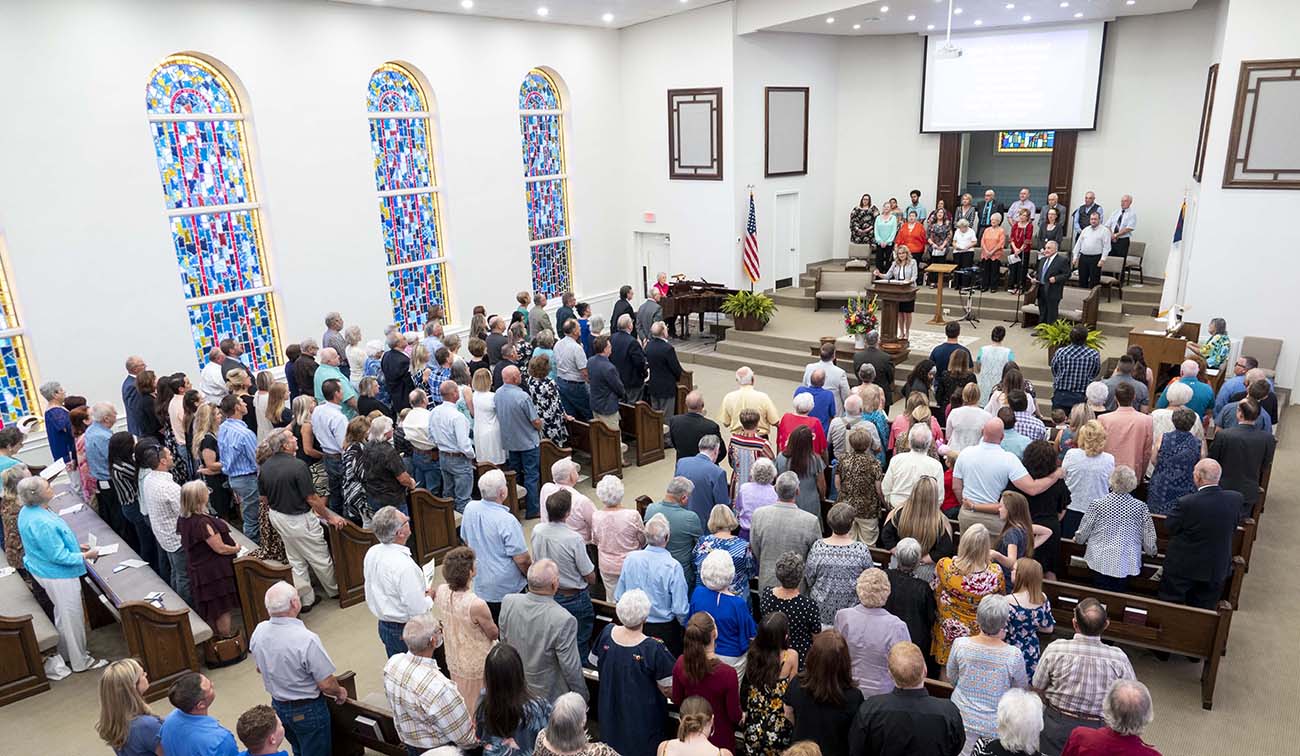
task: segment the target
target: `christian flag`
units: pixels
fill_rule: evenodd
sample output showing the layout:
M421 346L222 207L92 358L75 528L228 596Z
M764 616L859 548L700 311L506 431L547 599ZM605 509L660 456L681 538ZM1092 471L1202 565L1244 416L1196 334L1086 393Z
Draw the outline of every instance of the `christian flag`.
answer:
M1157 316L1161 318L1169 317L1181 303L1178 301L1181 278L1182 258L1182 240L1184 223L1187 206L1184 197L1174 232L1170 251L1167 257L1161 299Z
M748 277L752 283L756 283L760 277L760 262L759 262L755 205L752 189L749 194L749 206L746 235L744 239L743 256L743 264Z

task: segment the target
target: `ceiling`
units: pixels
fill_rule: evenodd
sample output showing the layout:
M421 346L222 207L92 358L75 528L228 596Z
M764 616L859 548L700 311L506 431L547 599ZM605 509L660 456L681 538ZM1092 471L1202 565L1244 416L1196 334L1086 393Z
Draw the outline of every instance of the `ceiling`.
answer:
M1123 16L1141 15L1191 9L1197 0L1131 0L1077 0L954 0L953 32L1003 27L1105 20ZM799 14L799 0L792 0L786 5L788 21L765 26L763 30L855 36L918 33L944 34L947 22L948 0L875 0L866 3L843 0L841 9L809 16Z
M331 0L367 6L410 9L462 15L609 28L621 28L725 1L721 0L472 0L472 7L467 9L462 6L462 0ZM544 17L538 13L538 8L546 8L547 13ZM797 4L800 0L789 0Z

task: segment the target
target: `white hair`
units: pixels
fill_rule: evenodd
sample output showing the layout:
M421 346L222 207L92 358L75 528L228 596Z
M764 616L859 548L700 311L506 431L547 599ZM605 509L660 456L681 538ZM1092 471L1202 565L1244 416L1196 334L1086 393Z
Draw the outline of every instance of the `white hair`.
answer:
M977 623L982 634L993 637L1005 629L1010 610L1009 603L1003 595L988 595L980 600L977 610Z
M597 498L606 506L612 506L621 503L625 494L625 488L621 479L613 475L607 475L598 482L596 489Z
M750 478L752 482L770 485L774 481L777 476L777 471L775 465L771 460L764 457L757 459L751 464L750 471Z
M384 342L377 340L371 340L366 343L365 351L368 357L381 357L385 348Z
M501 469L493 469L486 472L480 477L478 482L481 495L485 499L500 503L508 496L508 490L506 478Z
M689 497L694 489L694 483L690 479L683 476L676 476L669 481L666 487L666 494L675 498L682 498Z
M793 398L792 406L796 413L802 415L807 415L813 408L815 403L813 397L810 393L801 393Z
M1133 468L1125 465L1117 465L1112 471L1109 477L1109 486L1112 491L1126 494L1131 492L1136 489L1138 481L1137 476Z
M746 366L743 366L736 370L735 376L736 380L739 385L752 385L754 381L754 373L752 369Z
M430 613L425 613L409 618L402 630L401 637L410 652L418 654L441 645L442 628L440 621Z
M894 548L894 554L897 559L898 565L900 569L907 572L911 572L919 563L922 553L919 542L915 538L907 537L899 541Z
M933 440L933 436L930 429L927 424L919 423L914 425L909 429L908 436L909 447L914 452L925 453L930 446Z
M632 315L624 314L619 317L617 324L617 329L623 331L630 331L632 327Z
M709 434L700 438L697 447L700 452L715 452L720 448L721 440L717 435Z
M620 623L627 627L640 627L645 623L651 608L651 603L647 594L640 589L633 589L624 593L622 597L618 599L616 606L616 614Z
M731 556L725 549L713 549L705 558L699 567L699 576L702 583L711 590L720 592L729 588L735 576L735 567Z
M527 586L531 592L543 592L549 589L554 581L558 580L558 565L551 559L542 559L532 563L527 572Z
M550 748L560 753L575 753L583 750L588 742L586 730L588 703L579 693L569 692L556 699L545 730L546 741Z
M297 589L292 585L284 581L279 581L268 588L264 596L264 606L271 616L284 615L291 611L293 602L298 596Z
M1199 375L1200 369L1199 363L1194 360L1189 359L1181 363L1180 372L1181 377L1194 377Z
M671 526L666 516L662 513L658 513L650 518L645 524L644 529L647 542L650 545L662 547L666 545L670 537L671 531Z
M42 384L39 389L41 396L47 400L51 400L63 387L58 381L49 381Z
M1191 386L1180 381L1173 383L1166 388L1165 395L1167 402L1170 407L1175 407L1187 404L1194 397L1194 391Z
M774 489L780 501L793 501L799 492L800 486L799 476L794 471L786 471L778 476L774 484Z
M368 439L371 441L384 441L386 437L393 429L393 424L392 419L386 416L380 416L373 420L368 431Z
M90 412L92 421L96 423L103 423L116 412L114 406L108 402L99 402L93 405Z
M1144 684L1136 680L1120 679L1112 683L1103 702L1103 718L1109 728L1121 735L1140 735L1143 731L1154 719L1152 701L1149 690Z
M578 464L570 457L565 457L554 462L551 467L551 472L552 480L559 485L571 485L577 480L578 468ZM562 479L566 483L561 483Z
M1093 381L1086 386L1085 394L1087 401L1093 404L1104 404L1109 400L1110 390L1106 383L1099 381Z
M1031 754L1038 752L1040 737L1044 725L1043 718L1043 705L1039 696L1027 690L1019 688L1011 688L1000 699L997 708L997 729L998 739L1004 749L1011 752Z
M28 506L44 503L44 495L47 488L47 480L38 476L26 477L17 483L16 492L20 502Z
M377 540L382 544L392 544L404 521L404 515L396 508L392 506L384 506L374 514L371 523L371 529Z
M862 409L862 398L857 394L851 394L844 402L844 411L846 415L857 415L861 413Z

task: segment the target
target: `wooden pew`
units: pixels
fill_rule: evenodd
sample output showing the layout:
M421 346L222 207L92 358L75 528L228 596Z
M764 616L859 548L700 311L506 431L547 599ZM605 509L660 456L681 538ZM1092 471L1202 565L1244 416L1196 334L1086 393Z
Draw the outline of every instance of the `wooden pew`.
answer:
M675 414L686 414L686 395L694 388L693 377L693 372L688 370L683 369L677 381L676 396Z
M503 503L518 520L523 521L525 513L519 499L517 475L515 471L506 469L489 462L475 462L474 481L471 493L471 499L481 499L481 493L478 487L478 479L487 472L499 468L505 476L507 487L507 499Z
M664 413L655 411L646 401L640 401L633 405L620 403L619 407L621 428L624 435L635 449L635 462L637 466L643 466L664 459L665 455L664 442Z
M455 519L455 510L453 500L436 496L424 489L416 489L409 497L409 505L412 531L415 535L415 543L418 550L413 556L418 564L423 565L432 559L441 559L446 553L460 545Z
M245 632L250 635L257 624L270 618L265 608L265 593L273 584L282 581L294 586L294 580L291 569L287 564L276 561L260 559L249 554L235 559L234 564L235 581L238 593ZM231 528L232 536L241 547L255 550L256 546L241 532Z
M1082 560L1086 552L1086 545L1078 544L1070 539L1060 539L1060 547L1058 581L1091 586L1095 574ZM1141 574L1130 577L1127 593L1153 598L1158 596L1159 580L1156 576L1157 571L1163 567L1165 558L1162 552L1154 556L1143 556L1143 566ZM1241 556L1233 556L1229 579L1225 581L1222 597L1235 610L1238 605L1245 572L1245 562Z
M51 689L43 665L43 652L56 650L58 641L57 632L22 577L15 572L0 578L0 630L0 707ZM8 566L4 554L0 552L0 567Z
M1219 665L1225 651L1233 612L1228 602L1222 600L1214 611L1174 604L1153 599L1053 581L1044 581L1044 591L1051 601L1053 614L1058 628L1070 628L1074 609L1080 600L1090 597L1098 599L1105 607L1111 623L1102 637L1117 643L1203 659L1204 663L1201 678L1202 709L1211 710Z
M562 447L549 439L543 438L540 443L539 453L540 461L539 488L553 481L551 473L552 467L559 460L572 457L574 451L568 447Z
M622 477L622 457L620 433L597 421L589 423L574 419L566 421L573 450L583 452L588 456L591 470L590 474L594 484L607 475Z
M342 705L327 697L331 718L331 725L334 756L364 756L367 750L391 756L407 756L408 752L398 735L392 715L388 710L357 700L355 673L349 670L337 674L337 680L348 691L348 700Z
M369 529L362 528L348 521L340 528L327 528L337 584L339 592L338 598L341 609L364 602L365 595L363 563L365 555L369 548L379 542Z

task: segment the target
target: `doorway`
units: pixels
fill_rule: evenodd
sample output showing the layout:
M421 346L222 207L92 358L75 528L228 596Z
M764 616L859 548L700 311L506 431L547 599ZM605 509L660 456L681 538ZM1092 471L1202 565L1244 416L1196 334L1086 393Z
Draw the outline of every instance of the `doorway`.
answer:
M970 192L974 203L979 204L986 189L994 189L999 201L1008 205L1016 199L1020 187L1029 188L1036 207L1044 207L1048 193L1056 193L1061 205L1070 206L1077 138L1077 131L1055 130L1050 151L1040 152L999 150L999 132L941 133L937 177L936 197L943 199L949 208L956 207L963 192Z
M800 257L799 242L799 193L796 191L776 192L773 215L773 271L775 278L775 290L791 286L799 274Z
M650 288L656 280L658 273L665 272L671 276L671 242L670 235L666 233L634 232L637 255L636 259L639 268L636 274L642 285L642 297L648 298Z

